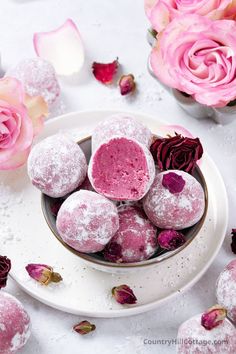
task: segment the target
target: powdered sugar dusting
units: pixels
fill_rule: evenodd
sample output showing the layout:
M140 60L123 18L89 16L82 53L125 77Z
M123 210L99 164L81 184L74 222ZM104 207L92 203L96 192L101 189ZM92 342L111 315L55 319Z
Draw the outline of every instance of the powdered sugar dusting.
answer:
M236 330L234 326L226 319L220 325L216 327L211 330L206 330L201 324L201 319L202 313L193 317L182 324L179 329L178 334L178 338L181 342L178 346L178 354L193 354L200 353L205 354L209 353L214 354L234 354L236 346ZM193 344L193 339L195 341ZM185 342L183 342L185 338Z
M183 171L172 171L177 174L181 175L186 182L182 192L174 194L162 185L162 178L164 174L169 173L169 171L158 173L150 190L144 200L144 210L152 222L159 227L169 229L169 228L180 229L187 228L197 223L203 214L205 205L203 188L197 180L189 174Z
M33 184L44 193L53 197L61 197L72 191L80 185L85 179L87 171L87 163L84 154L78 145L61 134L51 136L34 146L28 158L28 173Z
M222 271L217 281L216 288L216 293L217 301L220 305L224 306L227 310L228 315L236 324L236 280L232 275L233 270L236 274L236 264L234 269L229 269L227 268Z
M24 309L22 305L17 299L10 295L4 292L0 292L0 353L13 353L17 351L25 345L30 336L30 320L28 315Z
M6 76L12 76L14 77L23 83L26 92L31 96L42 96L49 106L55 103L60 94L60 87L56 75L54 68L50 63L38 57L39 58L26 59L18 63L16 67L12 69L7 72Z
M129 116L119 115L113 115L107 119L100 122L95 129L92 136L92 149L93 151L102 143L106 140L115 136L123 136L134 139L148 147L151 145L152 135L151 131L140 122L134 118Z
M94 252L101 251L115 233L117 230L119 225L117 209L115 205L104 197L94 192L84 190L80 190L79 192L74 193L66 199L66 200L62 205L59 211L57 219L57 226L59 233L65 242L81 252Z
M119 214L119 220L120 224L119 229L111 240L110 244L118 244L121 250L117 257L112 257L112 247L111 250L108 244L105 254L105 258L117 262L123 262L125 263L142 261L143 260L148 259L154 254L158 247L157 242L157 230L155 226L148 220L145 214L142 209L136 206L122 206L118 208Z

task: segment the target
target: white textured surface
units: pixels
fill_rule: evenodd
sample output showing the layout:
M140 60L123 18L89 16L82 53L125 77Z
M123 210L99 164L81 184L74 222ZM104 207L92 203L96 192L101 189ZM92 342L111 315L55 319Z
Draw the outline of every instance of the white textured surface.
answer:
M235 226L236 190L235 182L236 150L236 122L225 127L219 126L208 120L198 121L187 116L176 104L173 98L168 95L146 71L146 62L150 49L146 41L146 30L148 26L143 10L143 0L120 0L115 3L109 0L66 0L1 0L0 27L1 32L0 47L4 70L16 65L17 61L34 55L32 41L33 32L50 30L63 23L67 16L75 20L84 39L87 56L85 66L78 80L61 82L66 111L102 108L144 111L174 124L184 125L195 135L200 137L205 147L214 159L223 175L229 193L230 211L230 220L227 237L219 255L204 277L189 291L156 310L145 314L122 319L91 319L97 326L97 330L89 336L81 337L70 330L74 324L84 319L84 317L69 315L43 305L23 292L10 279L7 290L22 300L30 314L33 324L32 335L22 354L53 354L64 353L77 354L79 349L84 354L100 352L104 354L154 354L158 353L169 354L175 353L175 345L144 344L144 339L171 339L176 337L178 327L183 321L209 307L215 302L214 285L221 270L233 257L230 248L229 229ZM132 97L121 97L116 87L105 87L96 82L90 74L90 68L92 60L103 61L113 60L118 55L125 72L131 72L135 75L138 86L138 93ZM13 237L6 229L10 226L6 224L0 227L4 227L4 239ZM6 209L4 221L8 219L9 211ZM16 203L21 201L19 188ZM1 195L1 208L5 207Z

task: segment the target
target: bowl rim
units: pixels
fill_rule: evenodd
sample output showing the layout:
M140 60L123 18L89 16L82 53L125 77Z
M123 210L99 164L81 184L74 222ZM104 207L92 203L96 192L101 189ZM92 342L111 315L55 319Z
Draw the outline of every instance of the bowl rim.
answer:
M172 251L167 252L157 257L151 258L147 260L137 262L125 263L115 263L104 260L97 259L90 254L83 253L78 251L74 249L63 241L61 237L55 232L50 222L46 211L45 204L45 194L41 192L41 207L43 214L45 220L48 226L52 233L55 237L66 249L72 253L85 261L90 263L99 266L118 269L123 269L142 268L154 265L162 262L174 256L184 250L196 237L202 228L205 221L208 209L208 190L206 182L203 174L199 166L196 164L196 169L201 179L204 192L205 201L205 205L204 212L201 218L198 222L191 238L185 242L182 246ZM86 141L91 140L91 135L78 140L76 144L80 144ZM155 136L155 134L152 135Z

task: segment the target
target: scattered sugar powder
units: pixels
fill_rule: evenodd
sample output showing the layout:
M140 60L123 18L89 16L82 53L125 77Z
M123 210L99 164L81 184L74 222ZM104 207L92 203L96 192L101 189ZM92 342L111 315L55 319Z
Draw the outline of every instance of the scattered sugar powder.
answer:
M226 308L228 312L228 316L234 320L235 322L236 320L236 279L233 278L232 274L232 270L226 268L220 275L217 281L216 290L216 295L218 303ZM236 266L234 271L236 272Z

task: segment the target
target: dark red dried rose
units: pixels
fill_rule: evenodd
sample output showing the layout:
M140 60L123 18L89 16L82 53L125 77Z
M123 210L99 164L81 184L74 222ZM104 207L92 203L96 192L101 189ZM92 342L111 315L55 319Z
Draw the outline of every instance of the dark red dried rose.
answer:
M157 138L151 146L151 152L158 166L162 170L168 170L173 169L182 170L189 173L193 172L197 162L203 155L203 148L199 139L200 138L192 138L184 137L178 134L173 137L163 138Z
M109 261L112 262L116 262L118 263L121 258L122 260L122 249L121 245L120 245L116 242L112 242L108 243L104 250L104 258Z
M106 63L100 63L94 62L92 65L92 70L94 75L97 80L104 84L108 84L112 83L114 77L117 72L119 64L118 59L118 58L111 63L104 64Z
M8 274L11 268L11 263L10 259L9 259L5 256L0 256L0 289L5 287L7 283Z
M186 242L186 238L185 237L182 233L175 230L169 229L171 230L164 230L159 233L157 240L160 247L167 250L174 250L181 246Z
M232 237L231 248L233 253L236 254L236 229L232 229L231 236L232 234Z
M183 189L185 185L185 180L179 175L173 172L169 172L164 174L162 180L162 185L169 190L169 192L173 194L180 193Z

